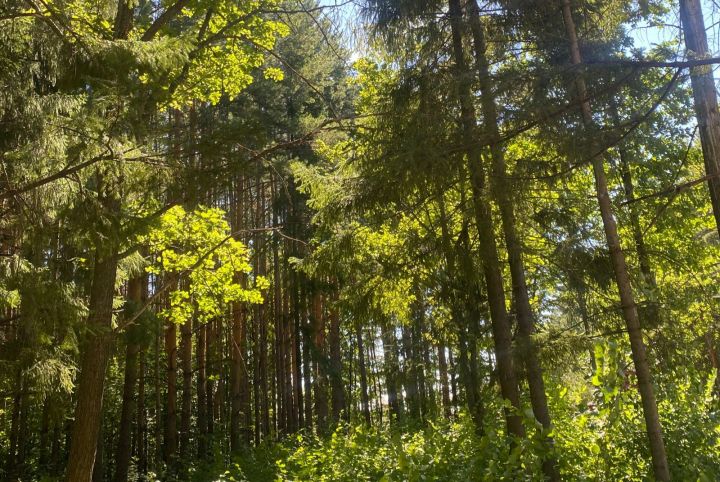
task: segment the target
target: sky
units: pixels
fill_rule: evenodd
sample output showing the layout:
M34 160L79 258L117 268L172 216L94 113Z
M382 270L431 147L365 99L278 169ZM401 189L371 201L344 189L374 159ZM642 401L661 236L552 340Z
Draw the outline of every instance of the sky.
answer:
M357 19L360 5L363 0L320 0L320 5L329 8L323 12L331 17L337 28L345 32L349 49L355 52L354 57L358 56L358 51L363 50L358 44L358 36L352 32L358 27ZM677 38L680 21L678 16L677 7L665 20L665 25L657 26L639 25L628 32L634 40L637 47L649 49L654 45ZM720 50L720 0L702 0L709 45L711 53L714 57Z

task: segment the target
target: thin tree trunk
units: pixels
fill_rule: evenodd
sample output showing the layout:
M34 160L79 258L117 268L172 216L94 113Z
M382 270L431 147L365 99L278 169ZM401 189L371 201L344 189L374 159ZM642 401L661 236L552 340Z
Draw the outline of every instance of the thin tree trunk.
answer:
M192 318L188 318L180 327L181 333L180 362L182 370L183 382L183 388L181 404L180 431L180 460L185 466L190 454L190 441L192 398Z
M138 443L137 447L138 459L138 470L139 474L143 475L147 473L148 466L147 451L147 418L145 402L145 385L146 353L144 347L139 356L140 360L139 368L138 391L137 413L136 417L137 437Z
M206 323L205 332L205 339L206 343L205 352L205 368L206 372L205 387L205 396L206 434L206 440L208 451L211 454L214 443L214 381L216 368L213 362L213 355L216 343L215 332L212 321Z
M165 417L164 438L164 461L170 466L174 461L177 450L177 352L177 331L176 326L173 322L169 322L166 327L164 336L166 357L167 357L167 391Z
M302 318L304 323L303 344L302 348L304 389L305 428L312 430L313 424L313 398L311 368L311 347L312 343L311 336L311 326L308 320L307 297L306 289L304 289L301 297L303 301L302 310Z
M203 459L208 456L208 437L207 433L208 429L207 395L206 348L206 336L208 327L206 323L199 327L196 339L196 357L198 361L197 384L197 391L198 395L197 408L198 456Z
M471 370L468 359L468 335L469 325L473 322L472 311L463 314L460 304L460 300L455 292L450 291L450 286L445 286L445 296L450 302L452 318L457 328L459 346L461 383L465 386L466 401L477 432L481 435L484 431L484 408L480 394L480 387L476 369ZM440 192L438 205L440 217L441 237L448 275L450 279L460 278L464 280L468 310L475 310L474 306L469 306L473 301L470 296L475 294L476 290L467 288L475 286L472 260L464 256L464 270L457 270L458 260L458 254L452 246L444 200ZM462 229L460 242L466 243L467 229ZM457 394L453 383L453 401L457 402Z
M525 366L533 412L536 418L549 433L552 428L541 366L537 354L537 349L532 338L535 328L534 316L530 304L524 266L522 248L516 229L516 222L513 202L511 198L512 188L507 181L507 168L498 124L499 120L486 55L487 48L477 0L471 0L468 4L468 11L473 38L476 64L481 92L481 105L485 131L489 134L493 176L492 191L500 212L513 288L513 298L516 311L519 331L519 351ZM548 449L543 465L543 471L550 480L556 481L560 478L555 457ZM545 441L550 448L554 445L553 439L548 436Z
M499 383L503 398L509 401L511 408L504 408L508 434L519 437L524 437L525 433L521 418L518 414L521 410L520 397L513 359L511 329L506 310L503 282L495 238L492 215L487 193L485 174L480 151L477 141L476 117L469 79L469 70L465 61L462 40L462 12L460 0L449 0L449 7L453 50L459 99L461 106L461 119L464 148L468 158L468 165L473 196L473 204L480 243L480 252L486 284Z
M314 354L313 358L314 374L314 390L315 412L317 419L317 427L319 433L324 433L327 429L328 423L327 376L325 364L327 358L326 354L325 331L325 318L323 312L323 296L316 285L313 290L312 299L311 322Z
M449 366L450 380L452 399L451 403L453 406L457 406L457 398L458 398L456 377L455 375L457 371L455 364L452 350L450 349L448 352L448 360Z
M394 332L394 327L388 322L389 326L382 328L382 337L384 357L384 372L386 389L391 421L401 423L404 419L403 415L402 402L398 384L399 370L397 339Z
M442 398L443 412L446 418L451 418L451 409L450 392L448 380L448 370L445 344L439 343L437 347L438 355L438 364L440 379L440 383Z
M365 357L366 357L364 347L362 332L359 321L354 324L357 345L358 357L358 367L360 374L360 384L361 394L360 392L361 403L364 420L367 426L371 426L371 417L368 390L368 381Z
M132 420L135 409L135 386L137 378L137 363L139 350L137 329L134 325L127 329L126 338L125 369L121 412L115 461L116 461L116 469L113 482L123 482L127 481L131 455L131 444ZM144 277L140 276L131 279L127 285L128 314L133 313L140 304L142 297L142 285Z
M338 286L333 291L333 298L330 310L329 344L330 352L330 373L332 408L332 420L335 425L339 422L346 407L345 393L343 383L343 369L341 343L340 322L340 313L337 305L338 299Z
M293 276L293 288L291 294L292 298L293 314L292 348L293 356L293 369L294 401L297 413L297 426L304 429L305 426L302 370L303 365L301 345L301 322L299 292L299 276L294 271Z
M620 298L623 315L628 333L638 384L653 463L653 471L656 479L662 481L670 481L670 475L660 421L640 323L624 255L620 241L609 195L602 157L596 154L592 162L598 202ZM564 0L562 12L568 38L572 64L577 65L582 63L575 26L572 16L570 0ZM594 126L589 102L584 100L581 104L583 122L588 130ZM587 90L583 76L577 75L576 84L578 98L587 99Z

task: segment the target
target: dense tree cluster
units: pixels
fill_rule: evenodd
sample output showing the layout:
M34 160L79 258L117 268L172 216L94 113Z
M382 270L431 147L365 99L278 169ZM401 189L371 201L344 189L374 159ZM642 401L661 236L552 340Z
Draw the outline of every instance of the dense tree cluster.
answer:
M334 3L311 0L0 0L0 479L82 482L148 480L716 480L720 475L719 369L720 116L703 2L699 0L513 0L370 0ZM640 42L637 29L671 32L662 42ZM352 49L346 31L359 29Z

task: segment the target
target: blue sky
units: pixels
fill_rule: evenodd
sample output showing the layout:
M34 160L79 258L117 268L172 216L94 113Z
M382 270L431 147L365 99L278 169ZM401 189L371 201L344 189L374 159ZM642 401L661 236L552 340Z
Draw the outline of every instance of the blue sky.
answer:
M641 25L629 31L637 46L649 48L656 44L677 38L678 34L679 20L676 6L674 10L665 21L665 26L655 26ZM354 44L357 39L356 35L352 35L352 30L358 27L357 19L358 11L358 6L363 0L320 0L321 5L331 7L325 12L331 17L338 28L344 30L348 35L348 41ZM703 0L703 6L710 50L713 55L720 51L720 0ZM356 46L351 44L351 48Z

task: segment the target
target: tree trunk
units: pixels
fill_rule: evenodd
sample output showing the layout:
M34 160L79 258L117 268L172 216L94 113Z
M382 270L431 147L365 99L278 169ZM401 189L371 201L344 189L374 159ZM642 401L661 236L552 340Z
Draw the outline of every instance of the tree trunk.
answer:
M546 431L551 431L551 423L541 366L537 354L537 349L532 338L535 328L534 316L530 304L524 266L522 248L516 229L515 211L511 196L512 188L507 181L507 168L498 124L499 120L486 53L487 48L477 0L471 0L468 4L468 11L473 38L476 64L481 92L481 103L485 132L489 135L493 177L492 193L500 212L513 289L513 296L517 317L519 332L518 343L521 358L524 362L530 394L531 403L534 415ZM543 471L550 480L555 481L560 480L557 463L549 450L543 465ZM554 445L552 437L546 437L546 443L550 448Z
M406 406L409 418L414 421L420 420L421 416L419 396L419 382L416 368L418 361L416 358L416 354L413 349L413 342L411 332L411 328L405 324L401 325L401 338L403 362L403 368L401 377L404 388Z
M357 343L358 359L358 367L360 374L361 403L364 420L367 426L371 426L371 418L368 391L368 381L365 357L365 353L361 326L359 322L355 322L355 334Z
M317 428L319 433L325 433L327 429L328 425L327 375L326 370L326 363L327 357L326 353L325 332L325 318L323 312L323 302L322 295L317 286L313 287L311 319L313 344L314 389L315 412L317 419Z
M304 322L303 339L302 353L304 390L304 409L305 427L312 431L313 423L313 398L311 368L311 347L313 342L311 338L311 326L308 320L307 299L306 289L303 289L302 298L303 302L302 309L302 318Z
M204 324L199 327L196 339L196 357L198 361L197 384L197 391L198 395L197 406L198 455L200 459L208 456L208 443L207 436L208 424L207 399L206 344L207 324Z
M300 302L299 295L299 277L297 273L293 273L293 288L291 294L292 298L293 316L292 346L293 368L294 402L297 413L297 424L298 428L304 428L305 426L302 370L303 364L301 345L301 339L302 335L301 328Z
M103 482L104 466L104 429L101 420L97 442L96 454L94 466L93 468L92 479L93 482Z
M216 341L215 336L215 331L211 321L206 323L205 328L205 368L206 372L205 385L205 402L206 440L208 453L212 452L214 441L214 380L216 367L214 367L213 356Z
M698 124L706 173L712 206L718 232L720 234L720 115L718 108L716 86L711 65L692 67L690 70L695 110ZM691 53L693 58L702 59L710 57L701 0L680 0L680 15L685 38L686 50Z
M464 386L468 408L478 434L482 434L484 430L483 422L484 414L484 408L480 394L480 387L476 369L470 369L470 364L468 360L468 331L473 319L470 315L471 311L463 313L457 293L448 286L443 287L445 297L449 300L452 318L457 328L460 360L460 372L461 382ZM460 279L465 288L466 303L468 310L475 310L474 306L470 306L474 299L477 290L473 289L475 283L473 266L469 257L463 256L463 270L457 270L458 260L458 253L453 247L448 225L444 199L442 193L438 193L439 197L438 207L440 216L441 238L446 265L447 274L449 279ZM463 229L460 240L463 244L467 242L467 230ZM453 401L457 402L457 394L453 377Z
M137 377L137 362L139 349L137 329L134 324L126 331L126 348L124 381L121 412L118 435L118 443L116 451L116 469L113 482L123 482L127 481L131 455L131 444L132 420L135 409L135 385ZM128 282L127 291L128 306L127 313L133 314L141 302L143 277L135 277Z
M656 479L662 481L670 481L670 476L660 421L641 329L637 309L632 291L625 258L620 241L609 195L602 157L596 154L592 161L597 198L620 298L623 315L628 333L643 409L653 463L653 471ZM577 65L582 63L575 26L572 16L570 0L563 0L563 16L568 38L572 64ZM583 122L589 131L593 126L591 109L588 100L582 100L581 109ZM587 99L587 91L584 78L580 74L576 79L577 94L579 99Z
M449 419L451 416L451 411L450 392L448 380L448 370L447 361L444 344L440 343L437 347L438 355L438 363L443 410L445 417Z
M136 418L137 435L138 473L142 475L146 474L148 466L147 451L147 416L145 402L145 383L146 353L144 347L139 355L140 360L138 382L138 397Z
M399 371L397 340L394 331L394 327L388 322L389 326L382 328L382 337L384 357L384 370L386 389L391 421L401 423L403 418L402 400L398 385Z
M343 413L346 409L346 404L343 380L343 370L340 325L340 313L337 305L338 299L337 286L333 291L333 298L330 310L329 344L330 352L330 371L332 410L332 420L335 425L340 421Z
M190 454L190 442L192 391L192 320L190 317L180 326L181 334L180 361L182 369L183 381L183 388L181 406L180 429L180 461L185 465Z
M459 0L449 0L449 6L453 51L458 89L458 94L461 106L461 119L464 148L467 154L473 198L473 204L480 243L480 252L486 284L499 383L503 398L509 401L511 408L505 408L505 415L508 434L519 437L524 437L525 433L521 418L518 414L521 409L519 392L513 359L511 329L506 310L503 282L495 238L491 209L487 196L486 180L480 151L477 141L476 117L469 78L469 70L465 61L462 40L462 12Z
M103 394L105 374L112 347L113 338L111 327L116 274L118 261L117 250L114 246L107 252L96 250L89 305L88 328L84 344L77 387L77 398L66 477L67 482L91 482L102 416Z
M164 450L163 454L166 464L171 465L174 461L177 450L177 356L177 328L174 322L169 322L165 329L165 349L167 360L167 391L164 434Z

